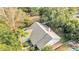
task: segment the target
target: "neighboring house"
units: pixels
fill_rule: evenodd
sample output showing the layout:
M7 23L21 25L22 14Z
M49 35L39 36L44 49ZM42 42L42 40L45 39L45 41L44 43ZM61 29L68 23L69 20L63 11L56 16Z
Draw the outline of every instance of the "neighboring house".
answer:
M31 26L32 32L30 38L31 41L34 46L38 46L36 47L40 49L40 50L46 46L50 45L54 46L53 45L57 44L58 41L59 43L61 38L54 32L48 27L45 25L40 24L42 23L36 22ZM56 48L56 47L55 46L55 48Z

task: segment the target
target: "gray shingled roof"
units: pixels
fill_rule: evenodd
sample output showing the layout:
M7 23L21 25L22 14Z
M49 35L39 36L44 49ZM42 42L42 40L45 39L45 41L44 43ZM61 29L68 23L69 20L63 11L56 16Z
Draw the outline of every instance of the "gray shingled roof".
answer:
M44 46L52 40L52 43L50 44L54 44L59 41L60 41L60 37L55 33L52 31L51 32L51 33L48 32L46 26L44 26L40 23L39 22L35 22L31 27L32 29L32 33L30 37L32 39L30 39L33 45L35 45L40 49L44 48ZM54 42L53 43L53 41L54 41Z

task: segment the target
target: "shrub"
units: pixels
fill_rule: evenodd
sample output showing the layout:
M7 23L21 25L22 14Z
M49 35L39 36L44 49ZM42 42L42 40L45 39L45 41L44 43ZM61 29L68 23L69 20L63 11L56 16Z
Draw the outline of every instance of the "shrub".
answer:
M53 47L51 46L47 46L43 48L42 51L53 51Z

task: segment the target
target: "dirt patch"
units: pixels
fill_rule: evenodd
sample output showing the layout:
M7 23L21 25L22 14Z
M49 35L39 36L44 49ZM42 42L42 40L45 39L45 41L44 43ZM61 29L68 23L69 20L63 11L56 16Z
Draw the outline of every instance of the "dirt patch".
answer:
M67 51L70 47L66 45L63 45L61 46L54 50L59 51Z

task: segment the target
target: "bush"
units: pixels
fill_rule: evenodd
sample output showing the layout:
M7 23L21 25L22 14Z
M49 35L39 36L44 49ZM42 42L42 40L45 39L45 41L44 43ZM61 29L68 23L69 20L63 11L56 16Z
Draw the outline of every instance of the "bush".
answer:
M31 45L27 42L24 42L23 45L25 47L27 47Z
M31 51L36 51L35 48L36 47L33 47L29 46L28 50Z
M53 47L51 46L47 46L43 48L42 51L53 51Z

